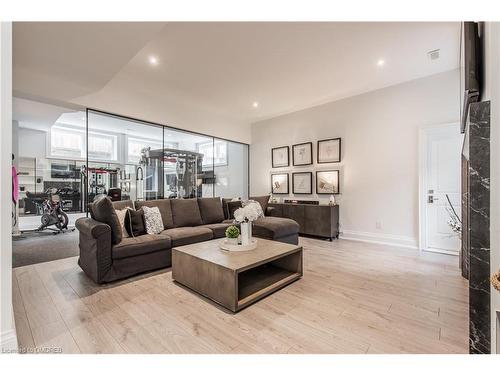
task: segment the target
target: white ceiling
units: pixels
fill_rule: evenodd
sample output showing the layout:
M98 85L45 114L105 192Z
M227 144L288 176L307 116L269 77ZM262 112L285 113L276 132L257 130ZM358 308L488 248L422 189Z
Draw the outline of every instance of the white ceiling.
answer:
M326 102L378 89L399 83L458 68L460 23L273 23L14 23L14 91L17 96L36 97L88 106L113 106L117 103L126 103L126 109L147 119L181 121L177 114L198 111L217 114L235 123L250 123ZM427 51L440 49L440 59L432 61L428 58ZM147 60L153 55L159 59L159 65L151 66ZM376 65L379 59L386 60L382 69ZM257 110L251 106L254 101L260 102ZM195 119L203 122L205 115ZM174 124L183 127L187 124Z

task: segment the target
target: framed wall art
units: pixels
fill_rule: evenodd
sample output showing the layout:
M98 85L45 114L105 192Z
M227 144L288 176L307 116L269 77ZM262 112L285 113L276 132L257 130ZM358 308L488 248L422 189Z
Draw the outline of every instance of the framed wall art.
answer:
M289 174L287 173L282 173L278 174L271 174L272 194L289 194Z
M289 146L284 146L282 147L272 148L272 168L288 167L289 165Z
M331 170L327 171L316 171L316 194L340 194L339 183L340 183L339 178L339 170Z
M331 139L319 140L317 143L317 163L333 163L341 161L341 138L335 138Z
M297 172L292 174L292 192L295 194L312 194L313 190L312 183L312 176L313 176L312 172Z
M296 144L292 146L292 160L293 166L298 166L309 165L313 164L312 148L313 146L312 142L308 142L306 143Z

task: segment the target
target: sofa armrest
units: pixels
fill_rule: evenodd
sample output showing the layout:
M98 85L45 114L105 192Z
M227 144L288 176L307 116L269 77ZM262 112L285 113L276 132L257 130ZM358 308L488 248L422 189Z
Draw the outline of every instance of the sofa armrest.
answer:
M110 226L104 223L95 220L90 218L80 218L75 221L75 226L80 233L90 237L96 239L103 235L107 233L111 234L111 230Z
M276 212L277 214L275 207L267 207L265 214L265 216L275 216Z
M75 225L79 232L79 246L80 254L78 263L82 269L91 279L97 283L101 283L105 281L106 274L110 271L112 264L112 248L111 229L109 225L102 223L90 218L80 218L76 221Z

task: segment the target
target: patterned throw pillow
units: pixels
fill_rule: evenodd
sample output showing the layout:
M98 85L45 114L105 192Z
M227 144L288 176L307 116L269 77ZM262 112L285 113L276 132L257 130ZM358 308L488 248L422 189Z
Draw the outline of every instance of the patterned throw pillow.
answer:
M144 220L147 234L158 234L162 232L164 228L162 219L160 211L158 207L151 207L143 206L142 208L144 212Z

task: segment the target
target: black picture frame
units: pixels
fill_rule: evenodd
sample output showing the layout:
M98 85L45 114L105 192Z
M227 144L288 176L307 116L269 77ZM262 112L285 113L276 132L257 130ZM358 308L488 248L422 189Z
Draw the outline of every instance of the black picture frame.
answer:
M317 163L319 164L332 163L338 163L341 161L342 149L342 144L340 136L339 138L334 138L319 140L317 142ZM325 159L320 157L320 151L321 145L322 143L331 142L335 142L333 141L338 141L338 155L334 158L329 159Z
M312 165L313 163L313 143L311 142L303 142L305 143L301 143L292 145L292 162L293 166L303 166ZM295 152L296 147L303 146L305 145L309 145L309 154L310 162L308 163L296 163Z
M313 173L311 172L296 172L292 173L292 190L293 194L312 194L313 192ZM309 179L309 192L300 192L296 191L295 180L295 176L297 176L298 175L308 175Z
M330 195L335 194L340 194L340 175L339 170L324 170L322 171L316 171L316 194L326 194ZM332 189L331 191L325 191L325 189L324 188L320 188L321 178L321 174L325 174L323 173L331 173L336 174L337 184L337 185L336 189Z
M273 173L275 174L271 174L271 190L272 194L285 195L289 194L289 173ZM286 192L276 192L274 186L273 176L286 176Z
M271 152L272 160L272 168L276 168L289 167L290 165L290 160L289 153L290 155L290 150L289 146L280 146L282 147L278 147L272 148ZM274 156L275 150L279 150L280 149L286 149L286 152L287 164L280 165L276 165L274 158Z

